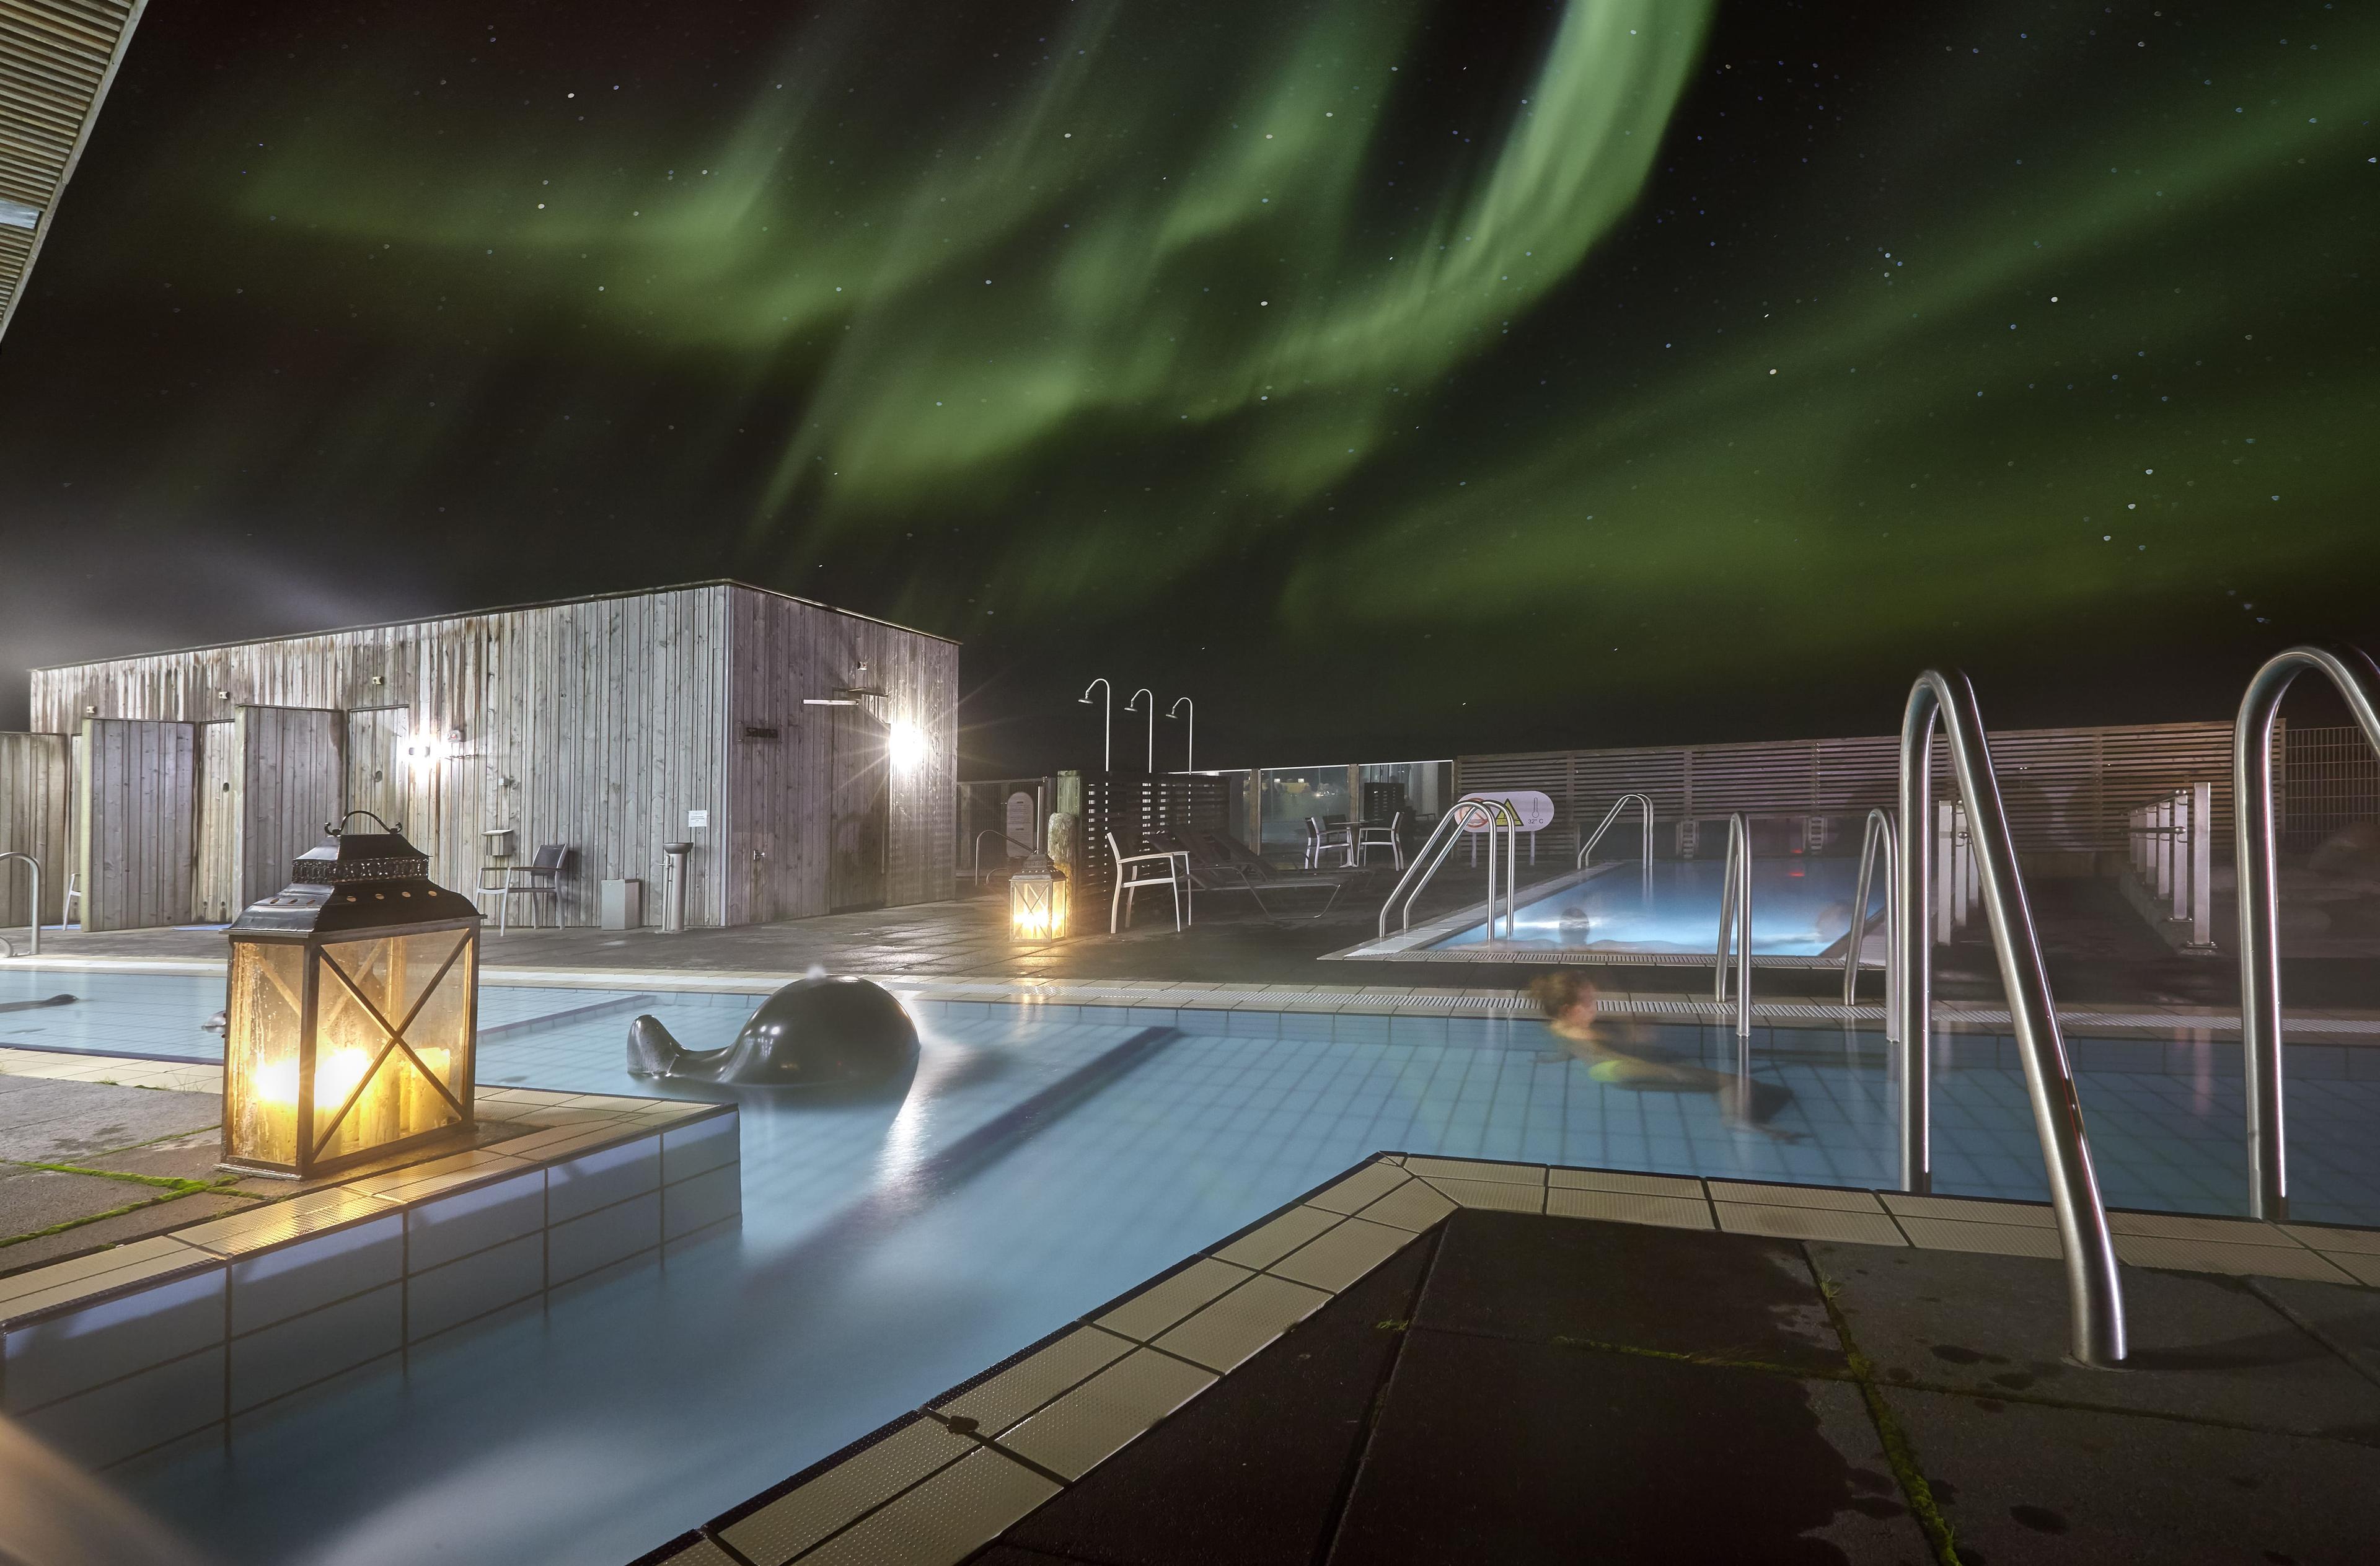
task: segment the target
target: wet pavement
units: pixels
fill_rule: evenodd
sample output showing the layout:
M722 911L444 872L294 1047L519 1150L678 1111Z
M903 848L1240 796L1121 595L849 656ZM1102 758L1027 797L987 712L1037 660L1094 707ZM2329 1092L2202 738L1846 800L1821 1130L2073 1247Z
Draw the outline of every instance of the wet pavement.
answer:
M1361 1167L650 1556L645 1566L813 1566L884 1559L998 1566L1411 1566L1456 1560L1689 1562L2336 1561L2366 1560L2380 1523L2380 1293L2351 1285L2125 1267L2134 1353L2122 1371L2067 1363L2064 1272L2053 1259L1736 1232L1718 1182L1702 1201L1626 1195L1657 1183L1628 1174L1517 1166L1393 1157Z

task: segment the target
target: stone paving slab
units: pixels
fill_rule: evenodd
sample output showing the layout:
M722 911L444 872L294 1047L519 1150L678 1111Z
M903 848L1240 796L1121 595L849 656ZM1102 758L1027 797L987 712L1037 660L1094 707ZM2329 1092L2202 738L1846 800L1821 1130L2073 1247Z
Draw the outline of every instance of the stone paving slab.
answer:
M1799 1247L1788 1243L1625 1223L1572 1220L1551 1224L1524 1214L1468 1210L1449 1225L1415 1320L1418 1329L1553 1343L1620 1343L1663 1353L1703 1354L1835 1372L1846 1368L1842 1351Z
M220 1123L221 1100L214 1096L0 1074L0 1159L82 1164L93 1157L158 1138L216 1125Z
M2104 1407L2252 1425L2281 1431L2380 1439L2380 1386L2349 1371L2338 1355L2266 1301L2244 1279L2126 1268L2122 1273L2132 1355L2121 1374L2076 1367L2062 1361L2068 1314L2063 1263L2025 1257L1935 1253L1819 1243L1810 1252L1859 1344L1886 1382L1912 1382L1992 1396L2021 1394ZM2380 1329L2380 1297L2363 1290L2342 1290L2361 1302L2362 1330Z
M156 1200L173 1195L169 1190L146 1184L85 1174L0 1164L0 1269L9 1267L13 1260L6 1241L102 1212Z
M1925 1537L1894 1494L1880 1442L1855 1386L1670 1359L1415 1329L1399 1362L1328 1560L1338 1566L1432 1566L1459 1560L1523 1564L1605 1560L1630 1563L1925 1561Z
M1909 1436L1964 1566L2071 1566L2285 1563L2294 1566L2371 1561L2376 1534L2372 1498L2380 1480L2380 1451L2372 1446L2105 1412L1888 1390L1882 1394Z

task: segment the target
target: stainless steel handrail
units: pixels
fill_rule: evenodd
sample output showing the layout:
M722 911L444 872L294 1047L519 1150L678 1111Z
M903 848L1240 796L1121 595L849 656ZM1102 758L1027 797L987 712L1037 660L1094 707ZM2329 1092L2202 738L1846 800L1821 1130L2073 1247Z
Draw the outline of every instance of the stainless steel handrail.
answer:
M1928 669L1910 690L1901 734L1899 784L1900 882L1901 963L1900 1065L1901 1079L1900 1159L1903 1189L1919 1193L1930 1187L1929 1069L1932 935L1929 920L1916 914L1930 907L1932 834L1925 830L1932 795L1931 743L1937 721L1946 732L1954 775L1968 807L1974 861L2040 1140L2068 1279L2070 1356L2085 1366L2119 1366L2128 1356L2122 1290L2070 1067L1973 690L1963 673Z
M1751 1019L1751 858L1747 817L1740 812L1730 815L1728 853L1724 868L1720 914L1715 951L1715 1000L1723 1004L1727 999L1727 971L1731 927L1735 935L1737 983L1735 1030L1740 1040L1749 1038Z
M2277 824L2273 817L2272 734L2281 698L2297 674L2311 668L2322 672L2340 693L2368 743L2380 750L2380 666L2359 647L2310 645L2290 648L2268 660L2254 674L2243 697L2234 732L2235 852L2241 976L2241 1026L2245 1070L2251 1217L2278 1221L2287 1217L2288 1187L2285 1130L2282 1006L2277 932Z
M0 865L11 860L21 860L30 868L31 878L31 898L30 905L30 947L27 956L40 955L40 937L42 910L42 873L40 862L32 855L18 851L0 853ZM5 942L0 942L0 955L11 955Z
M1881 808L1870 808L1864 825L1852 929L1847 941L1842 1000L1847 1006L1856 1004L1856 988L1871 917L1868 911L1876 856L1880 848L1885 864L1885 917L1887 936L1885 1014L1887 1040L1899 1038L1898 1000L1900 977L1900 892L1895 827L1891 814Z
M1641 818L1641 844L1642 892L1645 901L1649 904L1651 896L1655 816L1655 803L1644 793L1631 792L1619 796L1596 829L1585 840L1577 856L1574 868L1584 870L1593 851L1632 800L1639 804Z
M975 884L979 886L983 883L984 876L981 850L985 837L997 837L1011 846L1021 848L1028 855L1041 852L1037 845L1020 843L1012 837L1007 836L1003 829L986 828L977 832L973 845L973 876Z
M1384 904L1378 922L1377 938L1386 939L1390 917L1403 903L1400 929L1410 929L1411 905L1449 856L1460 833L1480 824L1488 827L1488 933L1491 941L1495 935L1495 881L1497 863L1495 831L1500 817L1511 820L1513 838L1513 856L1517 854L1518 814L1500 801L1463 799L1449 809L1411 860L1406 870ZM1512 873L1507 870L1508 906L1512 899ZM1512 913L1516 929L1516 910Z

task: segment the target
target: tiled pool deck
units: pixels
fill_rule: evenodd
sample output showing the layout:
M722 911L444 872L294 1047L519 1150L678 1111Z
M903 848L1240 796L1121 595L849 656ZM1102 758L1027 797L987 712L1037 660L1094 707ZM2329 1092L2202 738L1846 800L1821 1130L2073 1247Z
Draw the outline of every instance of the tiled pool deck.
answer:
M2043 1207L1384 1154L646 1557L640 1566L825 1566L894 1560L916 1566L1172 1566L1206 1560L1372 1562L1751 1560L1941 1560L2002 1559L2226 1559L2343 1560L2371 1536L2354 1512L2380 1462L2380 1298L2355 1283L2380 1279L2380 1232L2112 1214L2135 1306L2133 1367L2099 1373L2062 1364L2058 1268L2056 1239Z

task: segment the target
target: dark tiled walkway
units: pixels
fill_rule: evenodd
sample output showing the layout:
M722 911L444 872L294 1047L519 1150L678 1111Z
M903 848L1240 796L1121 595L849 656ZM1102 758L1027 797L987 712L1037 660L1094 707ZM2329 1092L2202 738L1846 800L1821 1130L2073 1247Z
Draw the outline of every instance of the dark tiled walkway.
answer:
M2295 1319L2331 1315L2334 1341L2380 1324L2370 1293L2300 1283L2297 1308L2259 1282L2131 1270L2141 1367L2113 1374L2062 1366L2063 1301L2055 1263L1787 1241L1463 1209L1187 1406L1009 1529L980 1566L1190 1566L1196 1562L1709 1561L2303 1561L2367 1560L2380 1527L2380 1388Z

